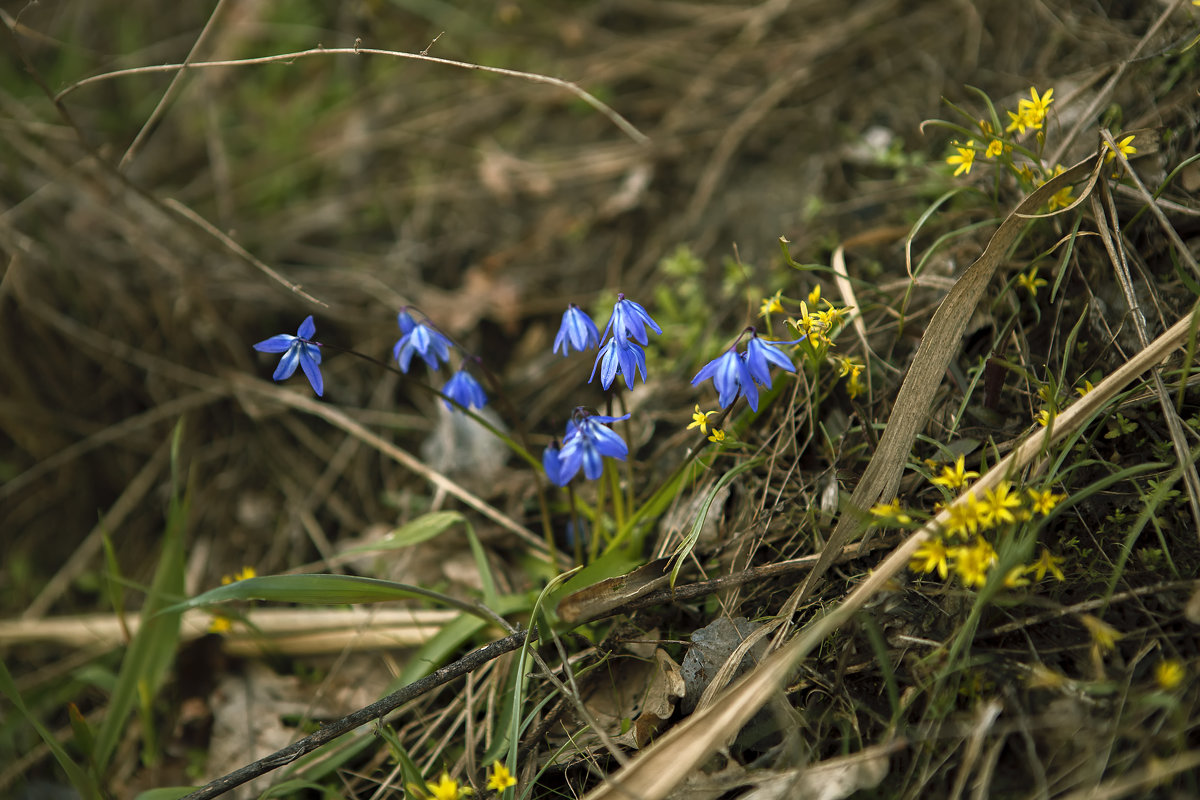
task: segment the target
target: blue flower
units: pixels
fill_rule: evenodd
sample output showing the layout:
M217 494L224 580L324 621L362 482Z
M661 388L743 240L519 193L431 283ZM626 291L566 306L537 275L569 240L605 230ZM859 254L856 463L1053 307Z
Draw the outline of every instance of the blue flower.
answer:
M487 397L482 387L477 380L464 370L461 369L447 381L442 390L443 394L467 408L483 408L487 403ZM442 401L451 412L458 409L447 400Z
M769 371L768 362L772 363L788 372L794 373L795 369L790 359L777 346L795 344L803 339L786 342L772 342L761 340L755 333L747 344L745 358L748 370L754 382L769 390L772 386L772 380Z
M646 380L646 359L644 351L638 344L624 336L610 338L598 354L589 383L594 379L598 367L600 371L602 385L606 390L611 386L618 372L624 376L628 388L632 389L636 377L639 373L644 384Z
M604 332L605 337L611 332L615 339L632 338L642 345L648 344L647 327L657 334L661 334L662 330L641 305L634 301L626 299L624 293L619 293L618 298Z
M413 354L420 355L430 368L436 370L440 361L444 363L448 358L451 342L446 336L425 322L416 322L406 311L402 311L398 317L398 323L404 334L394 347L392 356L399 364L401 370L407 374Z
M593 480L599 478L603 471L603 456L624 460L628 457L628 447L618 434L604 425L628 419L629 413L618 417L590 414L581 409L577 409L574 418L569 422L561 449L553 447L548 448L543 455L543 464L548 477L556 486L566 486L582 468L586 479Z
M572 303L562 317L562 321L554 342L553 352L558 352L561 345L563 357L568 356L572 345L577 351L582 351L592 347L600 347L600 333L595 323L578 305Z
M706 364L691 381L693 386L711 378L719 396L719 403L722 408L727 408L733 404L739 393L745 394L753 410L757 410L758 392L745 360L736 350L736 344L720 356Z
M298 366L302 369L317 396L323 396L323 379L319 368L322 358L319 344L311 341L315 333L315 324L310 314L301 324L295 336L283 334L277 335L253 345L255 350L268 353L284 353L273 375L273 379L277 381L285 380L294 374Z

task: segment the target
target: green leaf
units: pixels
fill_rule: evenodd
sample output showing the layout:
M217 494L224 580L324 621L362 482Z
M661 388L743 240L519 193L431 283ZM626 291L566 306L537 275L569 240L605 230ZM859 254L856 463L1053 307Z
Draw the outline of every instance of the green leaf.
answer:
M472 604L420 587L386 580L363 577L331 574L308 574L255 577L214 588L167 610L178 611L234 600L259 600L318 605L336 605L381 602L416 598L429 600L475 614L481 613Z
M153 695L159 688L172 662L178 645L182 611L166 607L168 601L184 595L184 536L188 517L191 491L189 486L183 497L173 496L168 514L161 554L149 592L142 610L142 623L126 651L104 718L96 735L96 744L93 757L96 768L102 772L107 768L119 741L126 731L130 715L139 701L139 696Z
M33 727L54 756L72 784L83 798L94 798L98 800L103 796L99 787L93 777L70 757L52 733L37 719L28 710L4 662L0 659L0 690Z
M468 524L466 518L460 513L453 511L443 511L426 514L389 533L379 541L358 546L345 551L342 555L349 555L366 552L395 550L414 545L434 538L459 523Z
M705 498L689 533L685 540L678 547L671 557L674 562L671 572L670 585L673 590L682 565L698 541L704 525L709 509L721 490L739 474L757 466L765 460L762 456L744 462L730 470L721 477Z

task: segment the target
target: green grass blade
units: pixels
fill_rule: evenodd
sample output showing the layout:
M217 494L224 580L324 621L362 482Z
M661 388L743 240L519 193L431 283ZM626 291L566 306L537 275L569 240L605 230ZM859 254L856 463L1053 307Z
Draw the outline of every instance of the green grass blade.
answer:
M345 551L342 555L349 555L368 552L393 550L411 546L435 538L458 523L467 524L467 520L461 513L453 511L443 511L426 514L393 531L377 542L361 545Z

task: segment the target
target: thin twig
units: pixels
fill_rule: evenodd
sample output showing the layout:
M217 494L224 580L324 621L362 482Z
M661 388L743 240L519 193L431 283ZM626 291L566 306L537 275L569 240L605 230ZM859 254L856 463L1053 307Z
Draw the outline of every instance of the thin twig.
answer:
M623 132L640 145L649 144L650 139L619 113L573 82L540 74L435 57L426 54L358 47L346 48L328 48L319 47L301 51L253 58L144 66L118 70L94 76L75 82L53 96L54 103L59 103L67 95L82 87L103 81L135 75L218 67L246 66L294 61L303 58L318 56L349 55L377 55L425 62L464 69L481 71L557 87L566 90L596 110Z

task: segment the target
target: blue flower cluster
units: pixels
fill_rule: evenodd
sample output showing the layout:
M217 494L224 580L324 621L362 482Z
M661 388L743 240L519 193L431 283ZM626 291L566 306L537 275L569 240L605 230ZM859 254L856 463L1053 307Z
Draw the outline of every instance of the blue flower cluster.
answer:
M320 344L311 340L315 333L314 317L310 316L304 320L295 336L280 334L253 345L254 349L264 352L284 354L272 378L278 381L292 377L298 365L303 371L318 396L323 396L323 380L319 367L321 360ZM419 320L406 308L399 312L397 319L402 335L393 348L393 359L397 361L401 370L407 374L414 356L418 356L434 371L443 363L447 363L453 342L426 320ZM481 385L465 368L468 357L464 356L458 371L443 385L442 394L466 408L483 408L487 403L487 397ZM457 410L449 400L443 400L449 410Z
M543 455L543 465L550 481L560 487L566 486L582 468L585 478L592 480L599 478L603 471L602 458L606 456L624 461L628 454L627 445L617 434L605 425L629 419L629 414L614 417L590 413L582 407L576 409L572 418L568 423L561 447L548 447Z
M792 361L779 349L780 345L796 344L804 338L785 342L772 342L761 340L752 326L742 333L751 332L751 337L744 352L737 352L737 341L724 353L704 366L690 382L695 385L711 378L718 393L718 400L721 408L727 408L734 403L739 394L744 395L752 410L758 411L758 387L768 390L773 386L768 364L773 364L788 372L795 372Z

